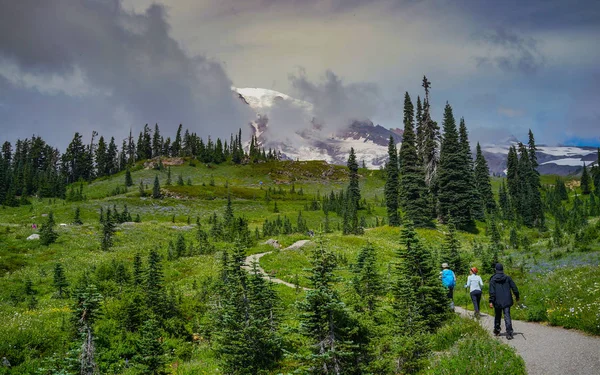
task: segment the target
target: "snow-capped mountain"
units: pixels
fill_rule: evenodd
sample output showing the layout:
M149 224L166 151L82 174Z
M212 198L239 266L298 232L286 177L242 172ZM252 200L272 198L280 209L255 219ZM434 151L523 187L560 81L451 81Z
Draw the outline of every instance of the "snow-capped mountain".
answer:
M398 144L401 140L401 135L382 126L376 125L369 121L361 121L355 120L344 126L328 124L320 124L318 119L313 115L314 108L312 104L273 90L257 88L233 88L240 96L257 114L256 120L251 123L251 131L257 138L261 147L270 148L280 152L286 158L296 160L324 160L333 164L346 164L350 148L354 148L359 163L363 162L369 168L378 168L384 164L387 158L387 146L391 135ZM282 113L290 113L294 118L281 118Z
M589 166L593 164L597 161L597 149L592 147L554 146L537 145L537 154L539 166L538 171L542 174L548 174L569 175L578 173L581 171L584 164ZM482 145L482 151L489 165L491 172L497 175L501 175L505 173L507 162L508 149L513 145L517 145L518 141L514 137L506 141L496 144L488 144Z
M314 113L314 104L297 99L277 91L259 88L232 88L256 113L257 117L250 125L252 134L256 136L261 146L278 151L286 158L296 160L324 160L333 164L345 164L351 147L355 150L359 163L364 162L368 168L378 168L384 165L387 158L387 147L390 135L396 140L398 149L402 138L402 130L386 128L380 125L375 125L370 121L349 121L349 124L320 124ZM537 153L540 173L566 175L580 172L584 164L591 165L597 161L597 149L592 147L552 146L539 145ZM508 151L512 145L518 145L519 139L511 137L493 144L482 144L482 150L490 168L490 172L496 175L505 174Z

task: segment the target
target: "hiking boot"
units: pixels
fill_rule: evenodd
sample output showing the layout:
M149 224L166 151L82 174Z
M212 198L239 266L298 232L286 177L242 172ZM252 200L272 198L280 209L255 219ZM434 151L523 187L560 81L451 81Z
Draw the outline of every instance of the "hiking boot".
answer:
M507 340L512 340L514 337L512 333L508 333L507 336Z
M495 336L499 336L500 335L500 331L498 330L494 330L493 333Z

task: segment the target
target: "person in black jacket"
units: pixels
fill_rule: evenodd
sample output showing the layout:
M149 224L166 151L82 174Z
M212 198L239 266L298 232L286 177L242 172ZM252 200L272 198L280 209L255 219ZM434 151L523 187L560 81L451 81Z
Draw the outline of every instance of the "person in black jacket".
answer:
M496 273L491 278L489 284L489 299L490 307L495 309L494 332L495 335L499 335L501 327L501 317L504 312L505 326L508 340L513 339L513 331L510 313L510 308L513 304L511 289L514 294L517 302L519 301L519 292L517 287L511 278L504 273L502 264L497 263L495 267Z

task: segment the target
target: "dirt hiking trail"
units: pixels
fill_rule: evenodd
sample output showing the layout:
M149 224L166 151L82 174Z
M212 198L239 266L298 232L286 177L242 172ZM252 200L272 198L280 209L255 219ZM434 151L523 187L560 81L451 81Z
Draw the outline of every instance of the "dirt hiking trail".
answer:
M504 328L504 318L501 324L503 330L498 339L516 349L517 353L523 358L529 375L600 375L600 338L588 335L577 331L535 323L513 320L514 340L507 340ZM494 319L493 315L483 314L479 323L491 334L493 330ZM464 316L472 318L473 312L457 306L454 310Z

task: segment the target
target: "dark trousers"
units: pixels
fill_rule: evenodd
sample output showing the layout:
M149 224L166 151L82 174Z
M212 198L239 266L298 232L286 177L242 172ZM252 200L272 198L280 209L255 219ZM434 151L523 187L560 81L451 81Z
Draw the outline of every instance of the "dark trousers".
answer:
M481 290L476 290L470 293L470 294L474 307L475 313L479 313L480 311L480 303L482 294Z
M501 330L501 318L503 313L504 313L504 317L506 330L507 334L512 334L513 332L512 324L511 320L510 311L510 307L501 308L495 307L495 311L494 330L496 332L500 332Z

